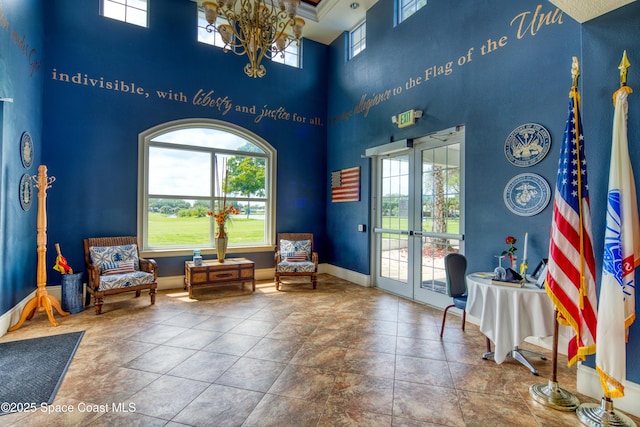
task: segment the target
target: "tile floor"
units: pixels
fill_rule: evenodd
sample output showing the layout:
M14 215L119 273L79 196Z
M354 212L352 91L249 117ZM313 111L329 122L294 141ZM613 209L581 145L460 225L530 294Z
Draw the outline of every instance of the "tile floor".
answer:
M535 402L528 395L529 385L547 382L551 374L551 361L533 361L541 376L535 377L525 367L510 359L500 365L482 359L486 341L475 325L468 323L465 333L460 330L460 316L449 316L443 340L438 336L443 312L372 288L366 288L323 274L315 291L309 284L283 285L282 292L275 291L273 283L259 283L255 293L237 286L197 289L191 301L183 290L160 291L155 306L150 306L148 295L135 299L132 293L106 297L102 315L96 316L92 308L65 318L55 315L60 325L54 329L40 312L18 330L0 338L1 342L82 330L86 332L53 403L53 413L12 414L0 416L2 426L286 426L581 426L575 414L553 410ZM575 392L575 369L567 369L565 359L560 359L557 375L560 386L575 393L582 402L595 401ZM73 412L59 412L66 404ZM524 343L525 348L548 352Z

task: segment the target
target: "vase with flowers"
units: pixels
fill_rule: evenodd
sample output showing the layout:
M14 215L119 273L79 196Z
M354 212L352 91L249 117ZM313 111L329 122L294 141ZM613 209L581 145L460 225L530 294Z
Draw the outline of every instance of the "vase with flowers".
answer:
M228 241L228 236L225 227L227 222L230 218L231 215L236 215L240 213L238 209L231 205L227 205L226 196L226 191L228 176L228 169L225 168L225 173L223 183L223 198L222 207L216 212L209 211L207 216L215 218L217 228L216 237L216 246L218 258L218 262L223 262L226 256Z
M501 253L501 256L508 256L510 261L511 268L517 271L517 258L515 253L518 249L514 246L517 240L514 236L506 236L505 243L509 245L509 248Z

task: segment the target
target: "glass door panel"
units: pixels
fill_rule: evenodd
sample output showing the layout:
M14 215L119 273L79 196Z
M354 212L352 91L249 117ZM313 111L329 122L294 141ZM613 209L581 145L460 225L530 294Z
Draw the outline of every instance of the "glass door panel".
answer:
M410 275L409 217L411 212L409 208L410 159L407 155L379 159L380 178L379 182L380 202L377 220L378 225L374 230L377 241L378 255L377 284L383 289L411 298L413 294Z

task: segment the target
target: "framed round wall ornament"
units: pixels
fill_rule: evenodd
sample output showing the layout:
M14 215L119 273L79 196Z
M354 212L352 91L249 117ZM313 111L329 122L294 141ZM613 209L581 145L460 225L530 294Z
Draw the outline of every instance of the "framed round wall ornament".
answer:
M545 179L539 175L531 173L523 173L512 178L505 187L503 195L504 203L510 211L520 216L532 216L541 212L549 203L551 196L551 190L549 185Z
M30 209L33 199L33 182L31 176L26 173L21 176L19 187L19 196L21 208L25 211L27 211Z
M31 136L29 132L25 131L21 136L20 145L20 154L22 162L24 168L28 169L32 166L34 153L33 141Z
M547 129L542 125L535 123L526 123L516 128L510 133L505 142L504 148L504 152L509 162L518 167L527 167L532 166L542 161L549 151L551 144L551 138Z

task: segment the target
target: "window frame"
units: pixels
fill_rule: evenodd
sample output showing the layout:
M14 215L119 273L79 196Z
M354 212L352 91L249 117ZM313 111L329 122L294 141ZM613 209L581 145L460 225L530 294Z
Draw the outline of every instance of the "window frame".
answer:
M106 18L112 19L118 21L123 22L145 28L149 28L149 10L150 0L137 0L140 1L144 1L145 3L146 9L141 9L135 6L132 6L129 2L132 0L100 0L100 15ZM114 16L110 16L105 13L105 9L108 4L116 4L124 6L125 15L124 20ZM130 21L128 18L128 12L133 9L137 11L144 12L145 16L145 20L144 25L138 24L140 23Z
M163 248L149 247L148 243L149 157L149 148L170 145L166 143L153 144L152 139L167 133L178 130L198 128L207 128L231 133L257 146L264 151L266 160L265 181L265 240L262 244L253 242L250 246L236 245L229 245L228 253L237 253L273 251L275 239L276 213L276 191L277 151L268 142L257 135L239 126L219 120L197 118L199 119L185 119L168 122L158 125L139 134L138 139L138 192L137 215L137 235L141 253L145 256L182 256L192 254L193 247L167 247ZM203 254L216 254L215 246L199 246ZM186 151L198 150L198 145L176 145L172 148L178 149L182 147ZM223 154L233 153L233 150L208 148L205 150L217 151ZM238 151L239 155L247 153Z
M293 37L289 35L289 39L292 40L289 46L288 45L284 52L285 57L283 59L281 56L281 52L274 54L272 53L269 57L272 62L288 66L294 68L302 69L301 61L302 55L302 38L297 43ZM296 64L291 64L286 62L287 55L292 55L296 57ZM295 47L295 53L289 50Z
M418 11L423 8L427 6L429 0L424 0L424 4L418 7L418 3L422 0L396 0L396 18L397 24L400 24L412 16ZM407 14L403 11L410 9L406 12ZM406 2L406 6L402 4Z
M363 52L366 48L366 18L353 28L349 33L349 59L352 59L359 54ZM361 36L357 42L357 46L361 48L354 54L354 48L356 44L354 41L354 35L357 31Z

